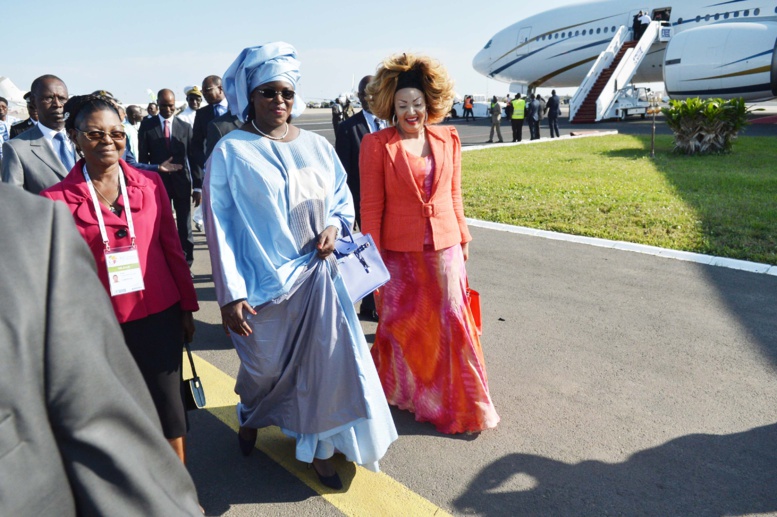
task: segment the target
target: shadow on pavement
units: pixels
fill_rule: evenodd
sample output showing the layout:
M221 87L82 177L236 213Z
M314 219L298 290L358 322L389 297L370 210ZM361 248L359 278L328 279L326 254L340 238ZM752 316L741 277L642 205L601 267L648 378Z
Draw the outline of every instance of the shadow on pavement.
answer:
M662 515L739 515L757 513L777 512L777 492L774 483L777 478L777 423L734 434L726 435L693 434L678 438L657 447L638 452L622 463L610 464L597 461L585 461L574 465L535 455L525 454L509 454L485 467L470 484L465 492L454 501L454 507L461 512L488 516L505 515Z

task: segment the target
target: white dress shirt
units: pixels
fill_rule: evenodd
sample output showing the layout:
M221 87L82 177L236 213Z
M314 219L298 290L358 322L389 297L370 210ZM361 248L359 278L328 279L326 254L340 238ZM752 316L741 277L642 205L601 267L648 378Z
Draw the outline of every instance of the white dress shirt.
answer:
M65 144L69 152L72 154L74 163L79 160L79 156L76 154L74 145L67 136L65 128L59 131L49 128L39 122L35 122L35 123L42 133L45 139L46 140L56 156L59 157L59 144L54 144L53 140L58 133L61 133L65 135Z

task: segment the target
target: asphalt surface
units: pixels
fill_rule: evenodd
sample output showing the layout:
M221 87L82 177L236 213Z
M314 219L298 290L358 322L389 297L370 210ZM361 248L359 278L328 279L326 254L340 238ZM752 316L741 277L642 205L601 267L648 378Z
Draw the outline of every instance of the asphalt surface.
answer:
M661 515L718 515L777 514L777 277L700 265L645 255L474 227L468 268L471 286L481 292L484 328L483 343L491 392L502 421L497 429L475 435L449 436L438 434L431 425L417 423L408 412L393 411L400 437L380 464L385 473L453 515ZM239 454L234 431L206 410L191 414L188 463L207 515L341 515L340 511L259 451L246 459ZM193 351L234 378L239 362L228 338L222 333L203 233L196 233L194 277L201 305ZM328 137L332 132L326 112L320 121L311 113L298 124ZM457 123L465 144L477 142L487 125ZM374 337L375 324L363 323L369 341ZM369 515L383 515L379 507Z

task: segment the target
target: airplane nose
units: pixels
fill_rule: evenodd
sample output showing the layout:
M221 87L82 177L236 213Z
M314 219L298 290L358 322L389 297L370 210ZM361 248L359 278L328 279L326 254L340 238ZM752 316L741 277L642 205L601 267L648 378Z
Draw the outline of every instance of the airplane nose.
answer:
M483 49L477 53L473 60L472 65L475 70L483 75L488 76L490 71L491 61L490 51L487 49Z

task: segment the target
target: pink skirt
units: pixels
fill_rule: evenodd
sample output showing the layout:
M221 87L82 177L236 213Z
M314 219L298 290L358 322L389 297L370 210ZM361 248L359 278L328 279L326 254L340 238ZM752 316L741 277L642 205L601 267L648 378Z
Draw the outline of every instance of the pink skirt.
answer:
M466 301L466 273L461 247L457 245L440 251L407 252L381 251L382 256L391 275L391 280L381 288L376 300L380 318L372 353L388 403L415 413L416 421L431 422L441 433L475 432L495 427L499 420L489 393L483 353L473 317Z

